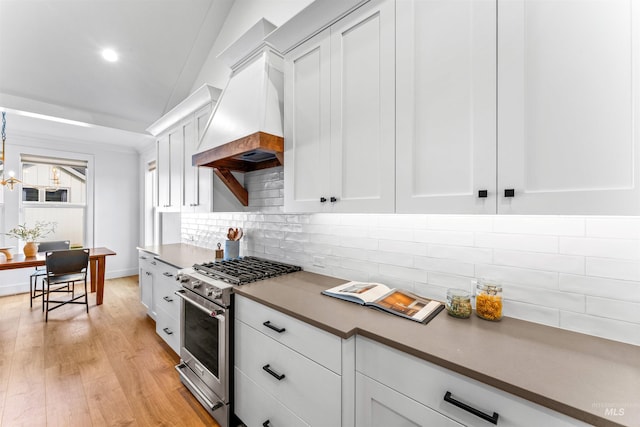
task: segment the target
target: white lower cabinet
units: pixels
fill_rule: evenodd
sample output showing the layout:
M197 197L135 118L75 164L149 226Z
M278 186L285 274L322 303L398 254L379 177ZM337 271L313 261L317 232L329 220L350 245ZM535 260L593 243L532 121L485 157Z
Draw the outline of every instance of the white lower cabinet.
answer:
M175 281L176 268L160 262L161 272L155 280L153 296L156 315L156 332L178 355L180 348L180 302L174 293L180 289L180 285Z
M343 395L353 393L352 389L346 392L339 366L328 367L313 358L315 346L307 343L327 338L327 333L241 296L236 296L235 345L235 414L249 427L267 425L271 427L304 425L317 426L343 426ZM344 351L339 338L334 336L339 345L332 345L330 339L324 350L330 354L324 360L340 360ZM265 334L264 328L272 332ZM353 369L350 374L353 379Z
M147 314L155 320L156 317L153 305L153 289L154 273L156 269L157 261L155 261L151 253L140 251L139 254L139 288L141 302L147 309Z
M425 409L438 412L441 417L434 425L458 425L451 420L466 426L486 426L494 424L482 418L496 418L498 427L534 427L543 426L566 427L589 426L582 422L438 366L374 341L358 336L356 340L356 369L358 377L365 377L366 381L362 379L357 379L356 392L356 426L377 425L367 423L367 417L378 414L398 420L399 424L391 423L385 425L429 425L432 414ZM385 387L384 391L375 390L378 385ZM371 387L369 380L379 384ZM476 410L477 414L470 413L471 408ZM447 394L450 401L444 401Z
M452 426L462 426L458 423L430 408L358 372L356 372L356 391L357 395L356 406L356 427L388 427L439 426L443 427Z
M262 388L241 371L235 367L235 392L237 397L235 407L236 414L242 414L242 420L245 425L250 426L287 427L310 426L297 416L273 396Z
M139 251L139 278L141 303L147 308L147 313L156 323L156 332L178 355L180 348L180 302L174 293L181 288L174 278L179 269L155 258L155 254Z

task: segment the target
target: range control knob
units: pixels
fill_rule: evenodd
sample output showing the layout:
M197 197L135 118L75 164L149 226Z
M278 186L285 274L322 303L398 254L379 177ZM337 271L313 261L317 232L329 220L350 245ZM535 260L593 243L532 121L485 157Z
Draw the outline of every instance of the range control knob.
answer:
M207 288L206 293L208 297L213 297L211 298L217 299L221 298L222 294L222 290L218 288L213 287L211 288Z
M197 289L201 287L202 283L200 280L194 280L192 283L192 287L193 289Z
M189 277L183 274L178 274L175 279L181 283L185 283L189 282Z

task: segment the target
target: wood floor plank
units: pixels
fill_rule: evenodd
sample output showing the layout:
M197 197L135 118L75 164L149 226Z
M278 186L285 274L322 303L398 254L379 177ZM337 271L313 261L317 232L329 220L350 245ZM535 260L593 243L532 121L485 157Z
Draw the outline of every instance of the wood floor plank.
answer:
M29 294L0 297L0 427L29 426L47 427L104 426L218 426L213 419L181 383L174 367L180 359L155 332L155 323L146 314L146 309L140 304L137 275L125 278L106 280L104 304L95 306L95 293L89 296L89 314L81 305L67 305L49 313L49 322L45 323L39 300L34 300L34 308L29 308Z

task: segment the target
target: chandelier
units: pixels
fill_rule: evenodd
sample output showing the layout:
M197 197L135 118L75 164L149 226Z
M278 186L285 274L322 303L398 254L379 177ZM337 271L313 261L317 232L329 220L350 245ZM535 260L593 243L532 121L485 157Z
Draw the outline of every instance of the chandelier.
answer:
M2 178L0 181L1 186L6 186L12 191L14 190L14 186L22 182L13 175L15 175L13 171L8 172L9 177L5 179L5 171L6 167L5 158L5 152L6 130L6 112L2 111L2 127L1 131L2 143L2 152L1 156L2 168Z

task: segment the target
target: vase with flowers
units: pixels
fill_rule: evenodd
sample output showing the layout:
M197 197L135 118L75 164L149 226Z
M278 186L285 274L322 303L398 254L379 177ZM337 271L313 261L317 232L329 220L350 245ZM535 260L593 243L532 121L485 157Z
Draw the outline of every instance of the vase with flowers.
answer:
M20 239L26 243L23 250L26 257L32 257L37 254L38 248L36 241L43 237L44 237L56 230L55 229L56 223L52 222L36 221L34 226L30 228L26 224L20 224L16 227L10 230L5 234L11 237Z

